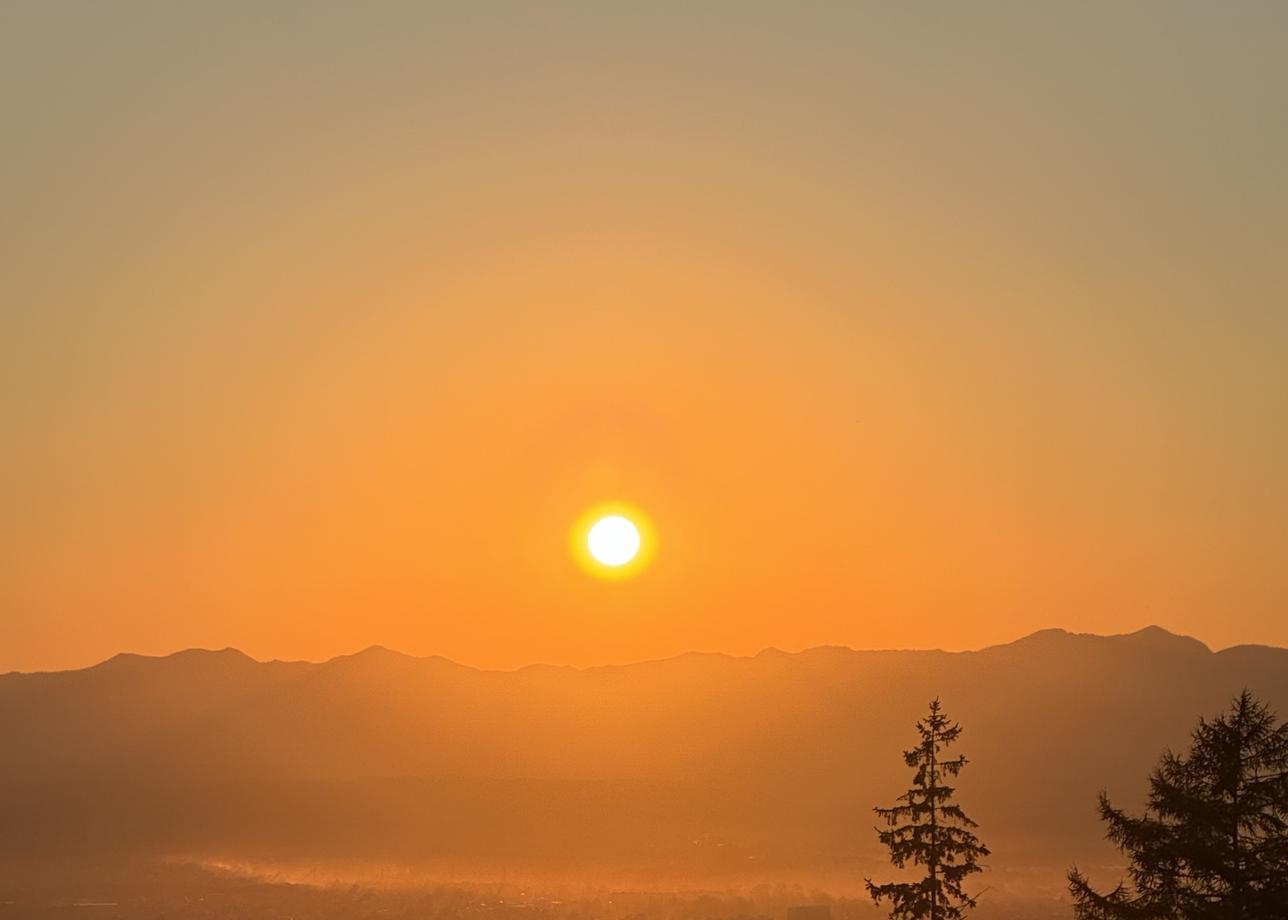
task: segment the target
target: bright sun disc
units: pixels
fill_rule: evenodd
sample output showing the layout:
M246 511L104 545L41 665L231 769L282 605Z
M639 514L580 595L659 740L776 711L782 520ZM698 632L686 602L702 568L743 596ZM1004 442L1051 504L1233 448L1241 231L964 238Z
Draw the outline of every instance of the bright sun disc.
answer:
M657 552L658 544L657 532L649 515L638 506L622 500L612 499L589 507L576 519L569 533L569 546L573 559L585 573L597 579L614 582L631 579L647 569Z
M587 548L593 558L603 565L614 567L622 566L634 559L638 553L641 545L641 538L638 528L628 519L619 515L611 515L600 519L591 527L587 536Z

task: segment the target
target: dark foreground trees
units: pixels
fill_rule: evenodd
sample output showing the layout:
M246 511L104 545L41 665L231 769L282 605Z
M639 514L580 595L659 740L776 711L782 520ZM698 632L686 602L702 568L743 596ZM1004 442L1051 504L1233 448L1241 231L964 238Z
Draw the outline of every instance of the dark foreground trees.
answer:
M1100 797L1100 814L1108 826L1107 836L1129 857L1128 880L1107 893L1099 893L1076 868L1068 875L1078 920L1265 920L1288 917L1288 724L1276 724L1275 714L1245 691L1224 714L1212 721L1200 720L1187 755L1165 754L1152 776L1145 814L1138 818L1112 806L1105 793Z
M877 905L887 898L891 904L891 917L897 920L960 920L976 901L961 888L964 878L981 870L978 859L990 853L971 830L977 826L952 800L955 790L944 781L957 775L967 763L965 757L945 758L940 753L959 738L961 726L950 722L937 698L930 705L929 715L916 724L922 740L918 746L904 753L906 764L915 770L912 788L899 797L894 807L873 809L887 824L878 830L880 841L889 848L891 861L900 870L910 864L924 868L924 876L918 881L877 884L867 878L867 889Z

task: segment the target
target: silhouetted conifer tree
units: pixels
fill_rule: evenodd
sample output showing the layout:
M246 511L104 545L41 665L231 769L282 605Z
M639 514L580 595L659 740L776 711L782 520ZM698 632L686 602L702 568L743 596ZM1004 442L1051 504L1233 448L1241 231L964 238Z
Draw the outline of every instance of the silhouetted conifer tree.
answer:
M930 703L929 716L916 724L922 743L903 754L908 766L915 769L913 785L893 807L873 809L886 822L886 829L877 828L880 841L889 848L891 861L900 870L911 864L925 867L925 876L917 881L876 884L869 878L865 882L875 904L889 898L892 918L896 920L960 920L977 902L962 890L962 881L969 875L983 870L977 861L990 853L971 830L977 826L952 800L955 789L943 780L956 776L967 763L965 757L943 758L940 751L957 740L962 728L943 713L939 699Z
M1136 818L1112 806L1104 792L1100 797L1100 815L1108 825L1107 836L1130 858L1129 880L1106 894L1098 893L1075 868L1068 876L1079 920L1267 920L1288 917L1288 723L1276 725L1275 715L1246 691L1233 702L1229 711L1210 722L1201 719L1187 756L1166 753L1150 779L1150 792L1145 815Z

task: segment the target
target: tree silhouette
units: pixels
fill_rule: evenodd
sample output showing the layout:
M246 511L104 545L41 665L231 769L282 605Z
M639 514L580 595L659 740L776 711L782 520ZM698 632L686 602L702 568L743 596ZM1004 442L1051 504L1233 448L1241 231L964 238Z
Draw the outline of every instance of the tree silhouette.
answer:
M1068 875L1078 920L1255 920L1288 917L1288 723L1277 725L1274 713L1245 690L1225 713L1210 722L1202 719L1192 735L1192 747L1184 757L1167 752L1150 778L1150 791L1144 816L1134 817L1112 806L1105 792L1100 795L1100 815L1108 825L1107 836L1130 858L1127 881L1105 894L1098 893L1075 867Z
M892 903L890 916L896 920L960 920L977 901L961 889L966 876L983 870L977 859L990 853L971 830L977 826L952 800L955 788L944 784L944 779L955 777L967 763L966 757L940 758L941 750L956 741L961 732L960 724L950 723L937 698L930 703L928 716L916 724L922 743L903 754L906 764L915 770L913 785L892 807L873 809L886 822L886 829L877 828L880 841L889 849L891 861L896 868L903 869L910 863L925 867L925 877L918 881L877 884L867 878L866 887L877 905L887 898Z

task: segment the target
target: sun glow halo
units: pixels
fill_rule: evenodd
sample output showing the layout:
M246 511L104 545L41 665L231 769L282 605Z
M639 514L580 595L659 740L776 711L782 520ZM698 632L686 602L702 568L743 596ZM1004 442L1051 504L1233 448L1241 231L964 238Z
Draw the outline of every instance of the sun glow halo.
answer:
M587 572L602 578L617 579L635 574L647 564L652 555L656 542L649 519L638 509L619 502L601 504L591 509L578 520L571 535L573 555Z

